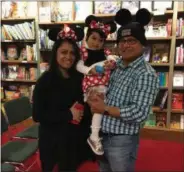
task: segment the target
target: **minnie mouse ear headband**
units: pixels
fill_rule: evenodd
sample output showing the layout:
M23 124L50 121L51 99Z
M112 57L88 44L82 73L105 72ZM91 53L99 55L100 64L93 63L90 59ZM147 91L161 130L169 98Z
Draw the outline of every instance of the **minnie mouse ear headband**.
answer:
M144 26L146 26L150 21L152 17L152 14L146 9L143 8L138 10L135 16L135 21L132 21L132 16L129 10L127 9L121 9L116 13L115 17L115 21L121 26L118 31L117 36L117 42L121 41L119 40L121 39L128 36L132 36L139 40L142 45L146 45L147 41L146 37L145 36L145 31Z
M50 40L55 41L61 39L69 39L73 40L77 42L82 40L84 36L84 30L78 26L67 26L62 29L58 28L53 28L49 30L48 35L49 39L52 39Z
M90 15L86 18L85 23L88 28L88 29L93 30L97 30L102 31L105 35L107 38L108 34L112 33L116 31L116 25L113 21L106 23L102 23L99 18L95 17L97 16Z

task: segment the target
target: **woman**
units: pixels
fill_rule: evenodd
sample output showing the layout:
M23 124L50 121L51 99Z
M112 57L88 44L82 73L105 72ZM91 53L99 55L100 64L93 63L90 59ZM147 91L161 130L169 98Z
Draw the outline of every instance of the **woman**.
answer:
M83 119L83 112L75 108L75 104L83 102L82 81L82 75L76 71L76 64L81 56L76 41L82 40L84 35L81 28L72 28L74 29L69 28L61 30L59 29L51 29L49 32L49 38L55 42L52 51L52 56L49 70L40 77L35 87L33 95L33 120L40 123L39 132L39 144L40 158L43 171L52 171L54 166L58 164L60 171L76 171L77 167L85 158L83 152L86 152L87 148L86 140L89 133L88 120L88 116L84 116L87 119ZM80 123L79 125L73 124L71 123L72 119Z

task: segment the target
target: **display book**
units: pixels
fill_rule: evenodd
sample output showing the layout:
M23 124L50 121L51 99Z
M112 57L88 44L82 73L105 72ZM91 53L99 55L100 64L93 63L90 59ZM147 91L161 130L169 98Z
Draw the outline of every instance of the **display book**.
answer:
M35 18L21 18L15 19L11 18L1 19L1 101L5 101L9 100L23 96L32 97L32 92L37 79L39 75L39 67L38 62L39 64L38 43L36 29Z
M182 55L180 57L179 64L175 64L176 58L176 51L182 52L183 29L179 29L180 31L180 35L176 35L177 22L177 19L181 21L180 17L183 18L183 11L179 10L178 12L177 3L178 2L174 2L174 9L165 11L164 17L161 17L161 15L154 16L154 22L150 24L146 30L146 34L148 38L150 46L146 47L147 51L147 60L156 70L160 76L160 90L159 95L155 103L155 107L153 108L153 112L157 115L154 117L161 115L164 119L164 125L156 126L151 128L154 129L160 127L165 127L166 130L170 130L171 124L173 114L178 115L179 117L183 115L183 109L176 109L172 108L172 102L174 93L178 93L181 95L183 89L181 76L183 76L182 69L184 65L183 64L181 59ZM75 21L77 20L69 21L56 21L52 22L51 20L43 22L38 19L38 24L39 28L45 31L51 27L66 23L69 24L78 24L83 26L84 21ZM40 61L43 61L43 71L48 68L47 64L44 62L48 62L48 58L50 50L50 47L52 47L52 42L48 43L48 47L46 46L41 48L41 44L48 41L39 42L40 46ZM105 20L113 17L113 15L104 14L94 14L101 17ZM181 74L174 78L174 81L182 85L175 87L173 87L174 82L173 81L174 72L178 72ZM115 42L114 41L115 36L111 38L109 43L114 47ZM181 48L176 50L176 46ZM181 28L183 28L180 23ZM145 128L150 128L149 126ZM45 36L42 37L45 38Z

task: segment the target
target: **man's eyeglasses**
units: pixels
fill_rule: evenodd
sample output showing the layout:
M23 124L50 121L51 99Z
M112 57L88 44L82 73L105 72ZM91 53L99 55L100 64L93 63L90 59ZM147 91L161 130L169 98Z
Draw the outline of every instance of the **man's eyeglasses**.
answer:
M137 43L137 40L135 39L126 39L128 40L124 39L122 39L121 38L120 43L125 44L127 43L129 45L133 45Z

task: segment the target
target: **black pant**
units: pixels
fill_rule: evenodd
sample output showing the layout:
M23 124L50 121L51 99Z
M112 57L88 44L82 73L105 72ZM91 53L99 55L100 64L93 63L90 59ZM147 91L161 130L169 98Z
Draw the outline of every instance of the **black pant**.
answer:
M53 130L53 129L45 127L40 127L39 134L39 143L40 159L42 167L43 172L51 172L56 164L59 166L59 171L76 171L78 166L80 163L80 139L80 135L76 126L71 126L68 128L67 126L66 130L62 128L62 129L58 128Z

